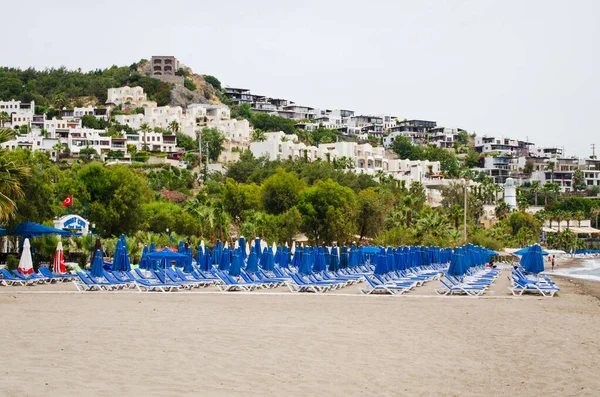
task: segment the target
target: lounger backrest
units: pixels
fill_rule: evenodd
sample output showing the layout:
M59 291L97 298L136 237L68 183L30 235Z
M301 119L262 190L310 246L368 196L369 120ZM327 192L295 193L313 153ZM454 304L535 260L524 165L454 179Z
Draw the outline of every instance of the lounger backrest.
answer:
M370 284L372 288L376 288L380 287L381 284L377 284L371 277L367 276L365 276L365 278L369 284Z
M51 277L56 277L48 268L44 267L40 267L38 270L41 274L47 277L53 278Z

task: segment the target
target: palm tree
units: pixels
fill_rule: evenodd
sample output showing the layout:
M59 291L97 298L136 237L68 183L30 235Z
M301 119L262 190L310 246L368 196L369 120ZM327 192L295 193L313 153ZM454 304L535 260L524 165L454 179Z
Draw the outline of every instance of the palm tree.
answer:
M144 150L146 151L148 150L147 139L147 133L150 129L149 123L145 122L140 125L140 129L143 133L144 131Z
M568 211L563 211L564 215L565 218L564 218L567 222L567 229L571 228L570 227L570 221L571 221L573 217L573 213Z
M546 216L549 222L549 228L552 228L552 223L555 219L556 221L556 215L554 211L548 211L546 214Z
M375 174L375 177L378 179L379 183L382 183L382 181L385 175L383 170L377 170Z
M409 228L411 227L413 214L413 209L417 203L417 199L410 195L410 194L405 196L402 200L402 204L403 208L406 212L406 227Z
M562 220L565 220L566 216L565 217L565 212L561 210L557 210L555 211L554 212L554 218L558 223L558 232L560 233L561 224Z
M581 221L585 219L585 215L583 211L579 210L581 211L575 211L577 212L573 213L573 217L578 223L578 227L581 227Z
M415 224L415 229L419 237L429 236L430 238L428 242L430 244L437 244L442 238L446 238L450 227L445 217L441 216L438 212L433 211L429 211L421 214Z
M2 111L1 113L0 111L0 127L2 127L3 128L6 122L10 121L10 117L8 113L6 111Z
M533 181L531 184L531 190L534 194L534 205L537 206L538 204L538 193L540 192L541 186L539 181Z
M406 221L406 217L404 211L400 210L401 209L396 209L396 210L389 212L386 219L385 223L387 228L390 229L398 227L404 225Z
M14 200L23 197L22 183L28 174L28 169L22 164L15 160L8 160L5 155L7 149L0 149L0 222L5 221L13 215L17 208ZM11 140L14 136L14 132L9 129L2 129L0 132L0 144Z
M501 219L506 219L511 211L510 207L504 200L500 200L498 204L495 209L495 214L498 219L503 220Z
M175 133L179 131L179 125L177 121L175 120L174 120L170 122L168 126L172 133Z
M551 170L551 183L554 183L554 171L556 167L556 163L554 161L550 161L548 164L548 169Z
M598 207L593 207L590 212L591 212L591 215L595 217L595 227L598 228L598 217L600 214L600 207L596 206Z

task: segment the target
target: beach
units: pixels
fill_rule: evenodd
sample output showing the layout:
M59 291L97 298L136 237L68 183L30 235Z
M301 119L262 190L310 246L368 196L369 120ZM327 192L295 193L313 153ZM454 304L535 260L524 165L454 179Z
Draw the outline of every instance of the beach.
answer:
M498 285L485 298L437 297L429 292L438 285L435 281L406 296L363 296L354 290L344 293L309 295L286 293L200 293L144 294L135 292L77 293L71 284L0 288L3 360L0 382L1 396L63 396L68 394L98 396L148 395L153 396L257 396L274 395L297 396L318 395L331 396L425 396L536 395L597 396L600 392L599 352L600 300L588 294L587 283L556 278L562 290L555 298L511 297L505 287L509 282L503 274L497 281Z

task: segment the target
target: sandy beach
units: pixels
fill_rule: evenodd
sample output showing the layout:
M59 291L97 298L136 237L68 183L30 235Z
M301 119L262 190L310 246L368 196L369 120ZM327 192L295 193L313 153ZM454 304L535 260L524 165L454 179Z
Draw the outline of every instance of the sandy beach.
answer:
M600 300L589 295L587 283L556 278L562 290L555 298L511 297L507 291L508 280L503 274L484 298L440 298L432 294L436 281L404 296L362 296L357 289L324 295L304 295L288 293L247 294L210 292L159 294L142 294L134 292L98 293L75 293L72 284L0 288L2 367L0 374L0 396L60 396L69 395L110 396L263 396L267 395L298 396L431 396L504 396L523 395L599 396L600 388L599 352Z

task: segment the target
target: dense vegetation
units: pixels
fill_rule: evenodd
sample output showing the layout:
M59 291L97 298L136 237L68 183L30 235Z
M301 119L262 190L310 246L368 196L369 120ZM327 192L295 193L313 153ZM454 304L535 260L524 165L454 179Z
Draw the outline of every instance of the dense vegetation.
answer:
M140 168L139 163L129 166L107 166L100 163L78 160L71 164L65 162L53 163L45 154L23 150L2 153L0 165L19 165L24 172L13 186L21 189L5 190L5 183L1 190L15 205L2 205L2 226L10 228L23 221L48 222L59 213L61 200L72 193L74 201L73 211L82 213L86 202L88 220L95 224L94 232L108 238L123 233L132 236L141 233L154 239L166 235L166 231L194 241L201 238L213 243L217 239L227 240L240 235L265 237L268 241L287 242L301 232L315 243L349 243L367 239L378 244L418 244L452 246L462 243L464 189L461 184L453 184L445 188L442 207L432 208L428 205L423 187L416 181L410 186L381 175L375 180L370 176L351 173L323 160L311 163L300 160L271 161L265 158L256 158L248 151L242 153L240 161L230 166L225 175L211 173L204 184L198 185L198 176L193 173L164 165ZM540 218L520 212L505 212L501 221L488 230L477 226L484 202L488 200L486 189L474 189L468 193L467 225L470 242L497 249L503 246L520 246L540 239Z
M150 99L156 101L159 106L166 105L170 102L170 94L172 86L159 80L140 75L137 71L138 64L135 63L128 67L119 67L115 66L105 69L98 69L86 73L79 70L70 71L63 67L55 69L37 70L31 68L23 70L15 68L0 67L0 100L19 100L25 102L35 101L38 112L47 112L51 109L60 109L84 105L84 100L102 105L106 102L108 88L126 86L142 86Z

